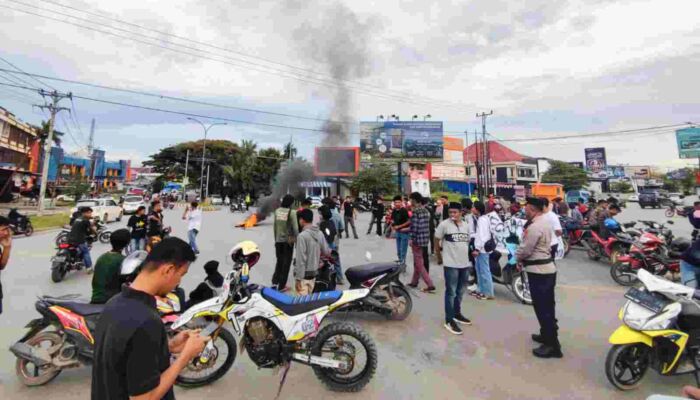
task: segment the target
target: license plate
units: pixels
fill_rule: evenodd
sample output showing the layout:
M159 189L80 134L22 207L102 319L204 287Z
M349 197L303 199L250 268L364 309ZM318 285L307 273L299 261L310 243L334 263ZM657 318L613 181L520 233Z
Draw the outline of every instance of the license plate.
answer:
M673 302L659 294L640 290L636 288L632 288L625 294L625 298L651 311L659 313L669 304Z
M53 261L58 262L64 262L66 261L66 257L62 256L57 256L53 258Z

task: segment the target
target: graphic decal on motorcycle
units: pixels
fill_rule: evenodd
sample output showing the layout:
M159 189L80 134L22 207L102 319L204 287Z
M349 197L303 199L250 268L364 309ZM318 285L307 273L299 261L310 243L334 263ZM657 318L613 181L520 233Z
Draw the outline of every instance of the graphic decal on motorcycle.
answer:
M318 319L317 321L316 315L310 315L312 316L308 316L301 326L301 330L306 334L312 333L317 331L319 326Z
M94 339L88 328L84 318L81 316L73 313L69 310L58 306L53 306L48 308L56 314L64 328L78 332L84 336L91 344L94 344Z

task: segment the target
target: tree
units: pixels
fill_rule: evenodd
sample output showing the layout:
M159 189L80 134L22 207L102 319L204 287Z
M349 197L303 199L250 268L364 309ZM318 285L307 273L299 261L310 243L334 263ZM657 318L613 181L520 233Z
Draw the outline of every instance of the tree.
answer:
M90 191L90 184L86 181L80 176L72 176L66 183L65 193L74 198L76 202L84 195Z
M357 177L354 178L350 188L354 191L358 193L362 192L367 193L371 193L381 195L392 192L395 188L394 169L386 164L376 164L369 168L361 169Z
M283 154L283 158L288 159L294 159L296 156L298 152L297 148L290 142L285 145Z
M543 174L541 181L544 183L558 183L563 185L565 191L581 188L588 183L588 178L584 170L568 163L561 161L552 160L548 171Z
M616 192L625 193L629 193L633 191L633 187L630 183L623 181L619 181L621 182L612 183L610 186L611 191Z
M49 129L49 121L42 121L40 127L34 126L34 128L38 130L39 138L41 144L43 149L45 142L48 137ZM54 145L61 148L62 140L64 133L55 129L54 130L52 140Z

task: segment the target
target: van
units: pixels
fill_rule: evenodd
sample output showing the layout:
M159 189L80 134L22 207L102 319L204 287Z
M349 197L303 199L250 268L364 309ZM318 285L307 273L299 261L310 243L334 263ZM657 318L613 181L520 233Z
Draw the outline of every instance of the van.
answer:
M566 198L565 200L567 204L574 203L574 204L578 203L579 199L583 200L584 203L588 203L591 197L591 193L586 190L581 189L579 190L571 190L566 193Z

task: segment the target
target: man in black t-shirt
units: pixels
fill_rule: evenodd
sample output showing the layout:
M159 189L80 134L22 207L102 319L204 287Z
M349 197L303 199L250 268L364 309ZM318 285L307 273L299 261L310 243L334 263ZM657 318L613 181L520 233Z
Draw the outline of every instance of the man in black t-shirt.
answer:
M162 206L159 201L154 201L151 206L151 209L148 215L147 221L148 221L147 235L149 238L155 236L161 236L163 232L163 221Z
M349 230L350 232L349 226L351 226L353 231L354 239L359 239L357 234L356 229L354 222L356 214L355 205L350 196L347 196L343 205L344 218L346 231L346 238L349 238Z
M187 272L191 262L195 260L195 255L188 243L178 238L167 238L155 246L145 261L143 268L130 287L124 287L121 292L107 303L96 327L94 360L93 364L91 400L174 399L173 386L178 375L190 362L202 352L209 338L200 336L197 331L184 331L169 339L156 307L155 296L165 296L173 290ZM180 354L171 364L171 353Z
M78 218L76 218L67 237L67 243L72 246L77 247L80 253L87 272L92 273L92 262L90 254L90 249L87 242L88 235L95 234L95 232L92 221L92 216L93 210L89 207L85 207L80 210L81 214Z
M410 221L408 212L403 205L403 201L401 196L394 196L394 208L392 212L392 229L395 233L398 260L401 265L405 267L405 262L410 236Z
M126 227L131 228L131 251L145 250L145 243L147 222L147 218L145 214L146 206L139 206L135 214L130 217Z

